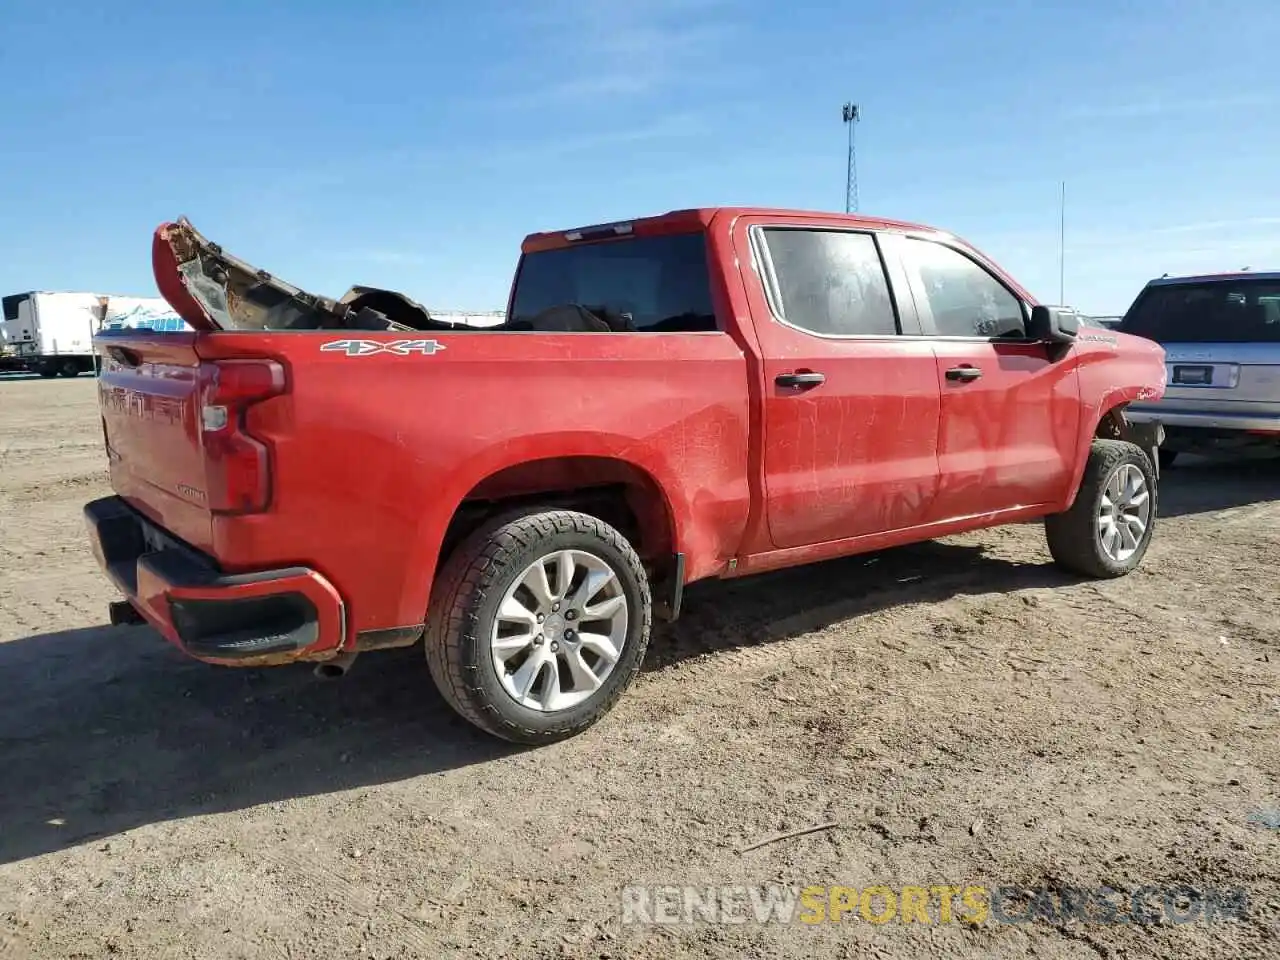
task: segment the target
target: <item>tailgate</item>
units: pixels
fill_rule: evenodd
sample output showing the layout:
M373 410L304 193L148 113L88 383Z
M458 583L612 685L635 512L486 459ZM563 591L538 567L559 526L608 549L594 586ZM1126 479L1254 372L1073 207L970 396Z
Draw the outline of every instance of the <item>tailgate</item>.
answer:
M210 551L211 522L206 485L206 464L200 436L200 372L195 333L152 335L131 331L99 335L98 344L104 354L99 386L99 400L113 488L128 503L185 542L199 549Z
M400 294L375 288L354 287L338 301L303 291L231 255L199 234L185 219L160 225L153 236L152 259L157 288L189 328L189 332L153 332L142 329L102 330L93 342L103 356L99 396L113 488L128 504L189 546L216 557L215 518L268 512L272 498L272 453L270 441L256 435L251 409L287 392L285 363L263 345L263 336L278 331L404 331L454 328L453 324L435 321L423 307ZM218 338L224 338L220 349L210 346Z
M1172 343L1165 345L1168 382L1165 398L1171 406L1185 404L1243 413L1280 413L1280 342L1274 343Z
M99 400L113 488L127 503L186 544L214 556L214 517L266 511L270 502L270 452L266 444L254 436L246 418L249 407L285 392L285 372L280 362L253 354L253 334L278 330L415 329L389 319L385 310L424 326L433 323L424 308L390 291L356 287L339 301L310 294L236 258L201 236L186 220L162 224L153 235L152 267L160 293L189 327L189 332L153 332L141 329L102 330L94 341L103 358ZM225 332L244 339L242 359L203 359L200 345Z

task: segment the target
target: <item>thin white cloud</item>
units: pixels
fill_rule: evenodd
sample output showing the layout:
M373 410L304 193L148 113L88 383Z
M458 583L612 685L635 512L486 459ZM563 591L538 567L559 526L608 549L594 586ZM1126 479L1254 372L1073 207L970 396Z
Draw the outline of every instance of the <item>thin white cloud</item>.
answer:
M503 64L498 84L510 90L485 99L488 105L503 108L594 103L645 96L699 77L722 73L725 65L717 55L726 51L736 29L725 12L733 8L722 0L633 0L627 3L592 0L558 0L535 11L521 12L512 22L531 54Z
M1181 115L1189 118L1198 113L1275 105L1277 98L1273 95L1258 93L1242 93L1235 95L1206 98L1153 97L1147 99L1123 101L1108 103L1076 104L1065 113L1070 119L1132 119L1173 115Z
M410 150L397 155L397 161L402 167L432 162L446 167L458 165L479 166L511 163L512 150L517 150L522 164L537 160L557 159L586 152L659 141L688 139L700 135L705 128L704 120L693 111L662 115L642 123L618 125L588 133L576 133L562 125L548 126L535 143L521 143L517 148L508 145L495 152L489 144L461 145L455 148L417 156Z
M375 248L362 250L346 251L341 255L344 260L391 266L420 265L425 263L426 259L422 254L406 250L400 250L385 248Z
M281 197L309 196L317 190L334 190L354 184L360 186L374 177L396 177L433 171L447 177L453 169L491 168L510 164L516 154L524 166L533 161L558 160L584 153L665 141L689 140L702 135L706 128L705 118L691 111L660 115L641 124L617 125L589 133L577 133L561 124L546 127L535 142L506 142L498 149L486 142L451 144L435 148L390 148L359 154L342 155L318 161L305 170L263 178L253 196L268 207L279 204ZM378 259L390 263L391 253L378 258L376 250L360 255L364 259Z
M1204 233L1228 230L1238 230L1251 228L1280 226L1280 217L1253 217L1236 219L1192 222L1162 227L1154 228L1147 232L1151 234L1165 234Z
M645 124L602 131L594 134L548 140L523 152L524 157L534 156L545 158L610 147L672 139L683 139L696 136L705 128L698 115L691 113L671 114Z
M1280 217L1256 217L1157 225L1136 229L1094 227L1074 232L1068 227L1065 252L1067 302L1088 312L1102 315L1123 312L1145 282L1162 274L1182 275L1235 270L1248 266L1256 271L1280 269ZM1054 230L1004 232L976 238L980 247L1009 269L1042 298L1056 299L1058 287L1058 235Z
M1224 248L1261 242L1274 243L1280 251L1280 217L1254 217L1147 226L1138 228L1105 226L1075 229L1068 223L1066 234L1067 252L1109 251L1140 246L1149 249L1172 248L1171 244L1184 248ZM1048 244L1057 249L1058 231L1042 230L1006 232L988 235L987 244L995 243L1007 248Z
M1126 232L1117 230L1108 232L1092 231L1073 237L1068 229L1067 251L1121 251L1139 248L1170 257L1193 253L1210 254L1216 251L1224 252L1255 249L1262 245L1280 250L1280 218L1248 218L1242 219L1178 224Z

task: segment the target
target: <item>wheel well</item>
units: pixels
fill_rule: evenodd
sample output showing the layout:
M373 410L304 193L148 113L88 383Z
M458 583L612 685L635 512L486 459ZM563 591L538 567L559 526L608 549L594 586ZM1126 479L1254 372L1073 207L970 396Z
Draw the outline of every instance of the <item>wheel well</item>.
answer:
M1123 439L1125 433L1122 407L1116 407L1104 414L1098 424L1094 435L1094 439L1113 439L1118 440Z
M479 482L466 496L452 518L443 540L437 570L462 540L491 519L514 510L571 509L592 515L616 528L632 544L651 574L665 574L673 560L675 549L674 525L666 498L651 476L628 462L592 457L568 457L533 461L508 467Z

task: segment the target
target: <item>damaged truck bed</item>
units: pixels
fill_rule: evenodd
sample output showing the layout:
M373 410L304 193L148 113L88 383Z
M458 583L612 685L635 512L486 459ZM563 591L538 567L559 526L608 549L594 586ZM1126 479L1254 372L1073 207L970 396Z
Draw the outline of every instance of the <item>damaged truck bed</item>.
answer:
M338 300L307 292L228 253L202 236L185 217L158 229L153 242L153 268L163 296L176 307L178 301L204 320L201 330L303 330L326 329L408 331L471 329L457 324L433 319L427 308L400 293L375 287L353 286Z

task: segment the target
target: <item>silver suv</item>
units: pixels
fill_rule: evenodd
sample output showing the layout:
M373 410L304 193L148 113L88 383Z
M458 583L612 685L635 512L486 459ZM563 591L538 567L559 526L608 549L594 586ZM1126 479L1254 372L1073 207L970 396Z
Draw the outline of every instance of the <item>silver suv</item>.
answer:
M1240 273L1162 278L1150 281L1132 304L1116 329L1156 341L1166 349L1167 389L1161 401L1131 404L1125 415L1135 422L1161 422L1166 432L1160 453L1161 465L1166 467L1181 452L1268 447L1280 453L1280 273Z

